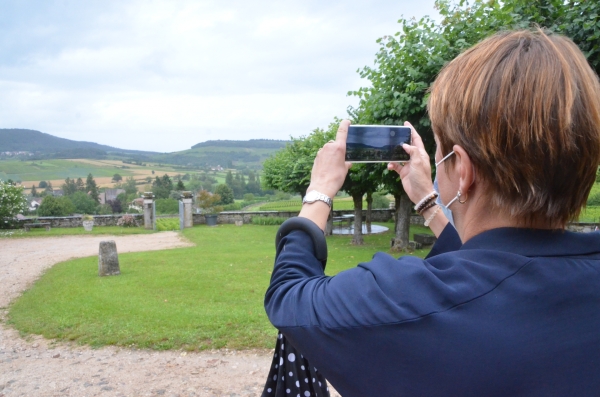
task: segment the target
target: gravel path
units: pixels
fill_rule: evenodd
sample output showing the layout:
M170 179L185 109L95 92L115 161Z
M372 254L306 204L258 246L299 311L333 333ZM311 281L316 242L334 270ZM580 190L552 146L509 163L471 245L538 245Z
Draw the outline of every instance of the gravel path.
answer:
M5 325L8 304L31 285L44 271L56 263L77 257L97 255L100 240L115 240L119 252L158 250L193 245L174 231L153 234L121 236L72 236L41 238L0 239L0 397L19 396L107 396L260 396L272 357L272 350L234 351L225 350L191 353L174 351L160 352L109 347L96 349L65 343L58 343L36 336L24 339L14 330ZM332 397L340 397L334 391Z

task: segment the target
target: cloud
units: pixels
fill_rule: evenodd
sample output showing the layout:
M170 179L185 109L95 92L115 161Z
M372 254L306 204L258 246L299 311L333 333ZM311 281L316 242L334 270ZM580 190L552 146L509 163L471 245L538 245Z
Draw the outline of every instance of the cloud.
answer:
M307 134L316 127L325 127L335 116L345 117L347 105L356 105L356 100L345 93L368 83L359 79L356 69L372 64L378 47L375 39L399 30L396 20L402 16L433 14L433 0L417 4L413 2L309 1L175 1L120 1L34 1L12 2L0 16L0 53L0 117L5 127L31 128L70 139L84 140L133 149L165 151L181 150L207 139L284 138Z

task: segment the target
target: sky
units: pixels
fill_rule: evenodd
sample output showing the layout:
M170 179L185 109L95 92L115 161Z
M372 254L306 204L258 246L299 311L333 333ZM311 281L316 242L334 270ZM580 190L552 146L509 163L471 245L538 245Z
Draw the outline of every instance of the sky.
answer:
M357 69L373 65L378 48L377 39L400 31L399 18L438 17L433 0L314 1L308 0L266 1L219 0L135 1L0 0L0 128L33 129L68 139L94 142L121 148L165 152L184 150L199 142L218 139L285 139L307 135L316 128L325 128L337 117L346 118L348 106L357 106L358 99L346 94L370 83L359 76Z

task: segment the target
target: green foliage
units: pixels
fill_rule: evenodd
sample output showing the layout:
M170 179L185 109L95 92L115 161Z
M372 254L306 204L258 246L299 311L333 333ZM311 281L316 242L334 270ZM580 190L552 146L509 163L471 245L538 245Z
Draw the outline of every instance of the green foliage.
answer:
M175 214L179 213L179 201L175 199L169 198L163 198L159 199L156 199L155 202L156 214Z
M217 204L226 205L233 204L234 202L234 195L233 191L228 185L224 184L221 184L217 186L214 193L220 196L220 200Z
M98 205L92 198L85 193L81 191L77 191L68 197L73 204L75 209L74 212L84 214L92 214L96 212Z
M86 180L85 191L88 192L90 197L97 203L99 203L99 192L98 187L91 173L89 173Z
M219 194L213 194L204 190L202 190L197 194L196 199L196 205L202 209L203 214L214 214L222 211L224 207L217 205L220 201L221 203L221 198Z
M390 201L386 196L385 194L377 192L374 192L372 198L373 198L372 207L374 209L388 209L389 207Z
M156 221L156 230L159 231L171 231L180 230L180 223L179 218L158 218Z
M280 225L288 219L289 218L277 217L266 217L254 216L256 217L252 217L252 224L257 225Z
M11 228L14 226L13 221L17 214L22 213L27 207L27 202L25 197L23 194L23 187L8 183L0 180L0 229Z
M247 193L246 195L245 193L243 197L244 201L248 201L249 202L254 200L255 199L254 194L250 193Z
M304 197L310 182L310 176L314 160L319 149L331 139L335 139L335 132L338 126L332 127L331 124L327 131L319 129L314 130L311 134L305 137L293 138L290 144L266 160L263 164L263 175L262 182L264 187L268 189L275 189L290 193L297 193Z
M112 178L113 183L114 182L119 182L123 180L121 179L123 179L121 175L117 173L115 173Z
M173 189L173 183L170 177L166 173L161 177L156 176L153 182L152 187L152 191L157 199L167 199Z
M41 204L38 209L38 215L45 217L53 217L68 216L74 213L76 209L72 202L68 197L64 196L62 197L46 196Z
M42 181L39 182L38 187L41 188L45 189L48 185L48 183L47 182L42 180Z

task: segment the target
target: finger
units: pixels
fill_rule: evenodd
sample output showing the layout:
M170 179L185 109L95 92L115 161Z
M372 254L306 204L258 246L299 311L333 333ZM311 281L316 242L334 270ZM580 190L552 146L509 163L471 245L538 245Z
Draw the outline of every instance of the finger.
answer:
M347 138L348 132L348 128L351 123L349 120L344 120L340 123L336 136L336 142L338 142L344 145L345 147Z
M352 163L350 162L345 162L345 165L348 170L352 167Z
M406 121L405 121L404 125L411 128L411 145L420 148L424 149L424 145L422 139L410 122Z
M397 172L399 174L403 166L401 163L396 163L390 162L387 167L388 169L388 170Z

